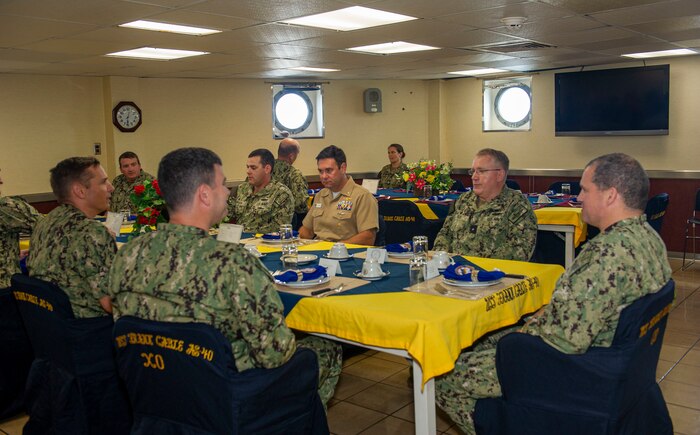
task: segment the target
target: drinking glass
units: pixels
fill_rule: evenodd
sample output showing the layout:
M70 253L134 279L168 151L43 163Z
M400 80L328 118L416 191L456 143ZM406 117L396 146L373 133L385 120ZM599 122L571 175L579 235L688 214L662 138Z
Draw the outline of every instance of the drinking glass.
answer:
M569 183L563 183L561 186L561 193L564 195L570 195L571 193L571 187Z
M426 184L423 189L423 195L424 199L428 200L432 195L432 186L428 184Z
M413 285L422 283L426 280L427 272L428 250L428 240L427 236L413 236L413 256L410 261L409 266L409 285Z
M282 251L281 260L283 269L291 269L297 267L298 255L298 249L293 236L293 229L291 224L285 224L280 226L280 239L282 243Z

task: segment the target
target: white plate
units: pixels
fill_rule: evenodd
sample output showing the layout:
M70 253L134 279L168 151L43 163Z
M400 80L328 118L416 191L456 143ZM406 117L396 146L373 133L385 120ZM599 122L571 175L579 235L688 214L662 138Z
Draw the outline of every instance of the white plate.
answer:
M383 275L376 277L365 277L363 276L361 271L357 270L352 274L357 277L365 280L374 281L380 280L390 275L389 271L383 273Z
M330 277L326 276L325 277L319 278L312 280L297 282L290 282L286 283L279 281L275 280L276 283L282 285L287 286L293 288L305 288L312 287L317 285L324 284L330 281Z
M407 252L400 252L402 253L394 252L387 252L387 255L390 257L401 258L410 258L413 256L413 252L409 251Z
M308 264L318 259L318 256L313 254L303 254L299 253L297 256L297 260L296 264L299 265L303 265Z
M328 259L340 261L346 261L352 258L353 256L353 254L349 254L349 256L347 257L332 257L327 254L324 254L323 257Z
M280 245L285 243L287 242L286 240L276 239L267 239L260 237L261 241L266 244L276 245ZM299 239L300 238L296 237L292 239L295 242L299 240Z
M463 281L451 280L443 277L443 282L448 285L460 287L482 287L491 286L501 282L502 278L494 280L488 281L479 281L475 282L469 281Z

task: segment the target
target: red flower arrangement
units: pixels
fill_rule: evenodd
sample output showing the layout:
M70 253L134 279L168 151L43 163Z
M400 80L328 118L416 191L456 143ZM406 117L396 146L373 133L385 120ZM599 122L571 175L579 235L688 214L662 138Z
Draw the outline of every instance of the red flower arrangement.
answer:
M165 201L162 197L162 194L157 180L147 180L141 184L134 186L134 191L130 197L136 209L136 220L132 228L131 237L135 236L143 232L149 232L154 230L154 226L158 223L167 221L163 215L166 205Z

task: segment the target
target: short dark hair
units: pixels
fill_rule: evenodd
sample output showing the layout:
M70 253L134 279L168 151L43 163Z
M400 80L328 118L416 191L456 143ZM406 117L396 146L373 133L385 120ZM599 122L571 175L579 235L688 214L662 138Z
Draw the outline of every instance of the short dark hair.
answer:
M159 186L169 210L177 210L191 201L196 191L203 183L213 187L215 180L215 165L222 165L221 159L213 151L202 148L181 148L170 152L163 157L159 164L158 173Z
M267 149L260 148L253 151L248 155L249 158L256 157L256 156L260 157L260 161L263 166L270 165L272 169L274 169L275 159L271 151Z
M395 148L399 154L400 154L402 159L406 156L405 155L404 149L402 145L397 143L392 143L394 144L390 144L388 148Z
M648 199L649 189L649 180L645 171L639 162L629 155L622 153L612 153L595 158L585 166L593 168L592 182L600 189L604 190L613 187L620 193L626 206L633 209L640 210L644 210Z
M509 168L509 159L505 153L501 151L490 148L484 148L477 152L476 156L489 156L493 158L498 164L500 164L507 174Z
M330 158L334 159L339 169L343 163L347 163L346 156L344 152L341 148L337 147L334 145L330 145L322 150L316 157L317 162L322 159L326 159Z
M53 192L59 203L64 203L70 195L70 191L71 185L75 182L80 182L83 186L88 187L91 179L94 176L86 171L90 168L100 166L100 161L93 157L72 157L61 161L55 167L50 170L50 182Z
M293 154L297 154L301 151L298 142L294 139L290 138L286 138L281 140L279 144L277 153L278 157L285 157L289 156Z
M136 159L138 164L140 165L140 160L137 154L128 150L120 155L118 160L120 167L121 165L121 160L124 159Z

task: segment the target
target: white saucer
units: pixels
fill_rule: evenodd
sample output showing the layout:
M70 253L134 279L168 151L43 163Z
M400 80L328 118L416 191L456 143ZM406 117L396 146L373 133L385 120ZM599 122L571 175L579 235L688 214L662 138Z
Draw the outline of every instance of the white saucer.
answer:
M401 258L410 258L413 256L413 252L409 251L407 252L400 252L402 253L394 252L387 252L387 255L390 257Z
M307 288L326 283L330 281L330 277L326 276L312 280L296 282L290 282L286 283L281 281L275 280L276 283L282 285L287 286L293 288Z
M353 258L353 254L349 254L349 256L347 257L332 257L327 254L324 254L323 257L328 259L340 261L341 262L346 261L352 258Z
M382 279L390 275L389 271L384 272L383 275L376 277L365 277L363 276L361 271L359 270L354 272L353 271L353 275L359 278L370 281L377 281Z
M303 265L308 264L318 259L318 256L313 254L305 254L299 253L297 256L297 260L296 264L299 265Z
M451 280L443 276L443 283L451 286L462 287L482 287L491 286L501 282L502 278L494 280L488 281L479 281L475 282L469 281L463 281Z

